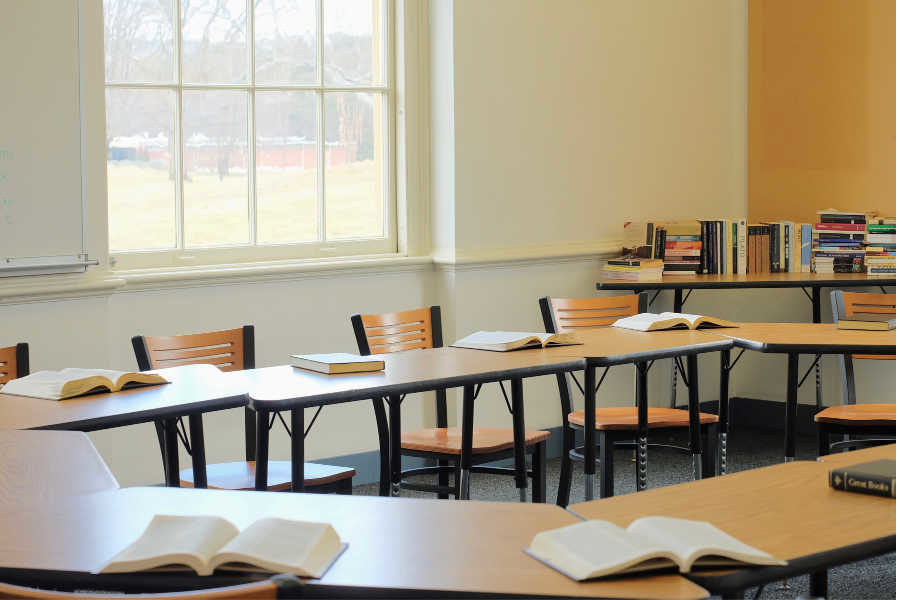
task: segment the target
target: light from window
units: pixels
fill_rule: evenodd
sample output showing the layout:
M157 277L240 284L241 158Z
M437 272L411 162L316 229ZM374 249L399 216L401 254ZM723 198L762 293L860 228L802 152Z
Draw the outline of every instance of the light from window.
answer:
M290 245L297 256L315 255L316 248L352 242L347 253L395 250L394 209L390 184L392 91L390 87L387 0L104 0L107 133L107 164L110 248L112 252Z

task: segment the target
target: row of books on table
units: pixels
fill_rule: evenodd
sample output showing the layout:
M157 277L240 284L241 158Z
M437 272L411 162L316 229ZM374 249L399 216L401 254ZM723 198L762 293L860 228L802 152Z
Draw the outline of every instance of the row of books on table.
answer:
M646 223L642 231L643 243L634 247L632 256L610 262L602 268L605 278L640 281L657 280L666 275L777 273L781 272L864 273L881 276L895 273L896 251L896 220L864 212L845 212L828 209L816 212L816 223L799 223L788 221L749 223L746 219L688 220ZM630 222L626 224L626 239L634 240L641 225Z

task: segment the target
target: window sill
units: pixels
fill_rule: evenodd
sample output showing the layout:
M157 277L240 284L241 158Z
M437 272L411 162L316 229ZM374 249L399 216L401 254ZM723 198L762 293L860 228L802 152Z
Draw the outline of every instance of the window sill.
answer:
M137 291L147 289L162 289L182 286L186 284L199 286L220 284L224 282L234 283L272 281L310 277L326 277L338 274L361 274L417 271L431 268L433 260L429 257L411 257L391 254L389 255L359 256L325 260L293 260L161 268L110 271L112 275L125 281L125 291Z

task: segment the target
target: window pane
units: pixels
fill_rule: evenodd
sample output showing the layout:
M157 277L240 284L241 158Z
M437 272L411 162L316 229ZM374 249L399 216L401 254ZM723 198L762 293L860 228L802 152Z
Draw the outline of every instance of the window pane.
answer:
M182 12L182 59L183 79L185 83L242 83L247 81L249 59L247 41L247 0L181 0Z
M382 83L383 78L383 53L381 49L384 42L384 28L382 20L382 2L378 0L323 0L325 47L324 79L326 85L338 86L342 85L357 86Z
M111 251L173 248L176 242L175 175L173 140L175 93L167 90L108 89L106 93L107 113L108 199L109 243Z
M103 0L106 67L106 81L135 82L170 82L174 81L173 0Z
M312 92L258 92L256 96L256 148L257 230L259 243L285 243L316 240L317 234L316 130L316 94Z
M200 246L249 243L248 197L247 114L247 94L242 91L185 91L183 97L184 165L185 173L183 187L184 219L184 246Z
M317 79L316 64L316 23L315 0L268 0L256 5L254 17L256 76L258 83L294 83L315 84Z
M384 210L383 206L384 168L383 138L385 134L384 99L381 94L341 92L326 94L326 136L325 177L326 239L356 237L384 237Z

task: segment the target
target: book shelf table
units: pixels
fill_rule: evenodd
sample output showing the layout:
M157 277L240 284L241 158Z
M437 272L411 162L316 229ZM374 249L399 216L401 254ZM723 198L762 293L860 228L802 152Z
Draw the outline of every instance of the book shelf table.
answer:
M860 273L754 273L750 274L703 274L691 276L665 276L662 280L642 282L605 280L596 284L597 290L628 290L638 293L645 291L655 292L654 300L662 290L674 290L673 312L682 312L683 306L694 289L714 290L719 289L790 288L799 288L807 295L812 305L812 323L821 323L821 293L823 288L876 287L882 288L896 286L896 276L871 276ZM816 407L821 408L822 404L821 381L821 370L818 362L815 367L816 373ZM673 366L672 380L671 407L675 407L677 396L677 375Z
M743 350L732 362L730 348L721 352L719 415L727 415L729 396L728 388L730 371L737 363L744 349L769 354L783 354L787 356L787 387L785 409L784 457L787 462L795 458L797 404L798 388L804 382L810 371L801 379L799 375L799 354L812 354L816 357L810 369L818 365L820 356L831 354L852 354L891 355L896 354L896 331L870 331L838 329L836 324L796 323L742 323L739 327L716 330L716 337L724 336L732 339L735 347ZM705 330L702 335L712 335Z
M59 499L51 510L4 511L0 516L0 580L10 583L139 592L202 589L266 578L267 574L216 574L205 577L182 573L141 573L90 575L91 571L136 538L156 514L221 516L241 528L262 517L276 517L331 523L348 548L320 579L306 579L302 597L536 597L666 598L696 600L710 596L705 589L676 574L627 577L580 583L536 561L522 552L537 532L579 522L577 517L555 505L490 502L448 502L440 500L190 489L132 488Z
M742 569L689 575L691 579L711 592L726 597L743 597L742 591L748 588L808 573L813 574L810 597L826 597L827 587L826 568L895 551L896 538L895 499L833 490L826 481L832 465L824 462L798 461L655 489L641 493L570 505L569 510L587 519L601 519L625 526L635 519L650 514L706 521L746 543L787 561L787 566ZM839 455L854 463L872 459L858 451ZM892 452L897 446L884 446Z

